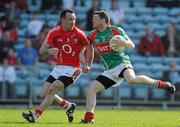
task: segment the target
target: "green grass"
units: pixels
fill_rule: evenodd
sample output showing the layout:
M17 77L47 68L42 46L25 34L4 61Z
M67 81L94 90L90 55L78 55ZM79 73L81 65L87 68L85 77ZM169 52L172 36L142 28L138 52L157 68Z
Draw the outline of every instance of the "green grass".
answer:
M21 116L21 113L28 110L13 110L1 109L0 112L0 127L90 127L88 126L95 127L180 127L180 112L178 111L170 111L140 110L137 111L133 110L96 110L95 114L96 114L95 124L88 125L80 124L79 123L80 119L83 118L84 112L85 111L79 110L78 109L75 113L76 119L75 117L74 123L69 124L66 117L65 112L62 110L49 110L45 111L39 120L35 123L29 123L24 120Z

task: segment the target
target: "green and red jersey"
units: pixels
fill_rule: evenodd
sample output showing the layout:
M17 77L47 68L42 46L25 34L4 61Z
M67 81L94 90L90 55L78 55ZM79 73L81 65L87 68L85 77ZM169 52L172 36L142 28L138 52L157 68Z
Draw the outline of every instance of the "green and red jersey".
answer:
M109 43L111 39L114 35L119 35L123 36L126 40L129 39L129 38L125 32L121 27L113 26L108 26L103 32L99 32L96 30L91 31L88 37L89 37L90 42L93 43L93 44L95 48L95 52L98 54L106 69L111 69L117 66L122 63L130 63L130 59L128 55L123 52L119 52L113 51L110 47Z

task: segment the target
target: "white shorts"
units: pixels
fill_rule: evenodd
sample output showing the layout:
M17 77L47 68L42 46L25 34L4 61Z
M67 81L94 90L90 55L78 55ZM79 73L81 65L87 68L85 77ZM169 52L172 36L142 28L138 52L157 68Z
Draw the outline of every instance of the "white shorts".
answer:
M132 68L133 69L132 65L129 63L121 63L121 64L114 68L109 70L107 70L100 74L101 75L105 76L106 77L107 77L117 83L116 84L112 86L119 86L124 79L123 77L119 77L120 73L124 70L122 69L128 68Z
M72 77L73 79L73 83L80 77L82 73L82 70L83 69L70 66L66 66L59 65L55 66L50 74L51 75L56 79L57 79L61 76L63 76Z

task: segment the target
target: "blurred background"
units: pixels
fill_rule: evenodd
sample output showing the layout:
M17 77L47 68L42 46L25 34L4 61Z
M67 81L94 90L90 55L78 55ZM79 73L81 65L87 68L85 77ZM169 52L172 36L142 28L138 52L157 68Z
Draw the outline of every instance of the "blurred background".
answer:
M145 74L153 78L171 82L176 85L177 91L175 95L169 95L166 91L157 89L153 87L149 87L138 85L129 85L124 81L119 87L111 88L97 95L97 105L114 106L112 107L123 108L129 107L136 108L141 108L146 107L151 109L156 108L161 108L166 111L169 108L178 108L180 105L180 0L0 0L0 107L15 107L22 106L31 108L40 103L41 100L39 96L40 91L44 82L48 76L56 62L53 57L45 58L41 58L38 53L38 51L49 30L58 24L61 10L66 9L73 9L77 16L77 26L88 34L88 32L92 30L92 16L93 12L102 9L107 11L111 18L111 24L120 26L124 29L135 44L136 48L132 50L125 50L131 57L135 72L138 74ZM69 87L64 92L58 93L63 97L75 102L79 105L85 106L85 96L86 90L93 79L104 70L104 69L99 60L95 57L92 71L88 74L83 74L77 82Z

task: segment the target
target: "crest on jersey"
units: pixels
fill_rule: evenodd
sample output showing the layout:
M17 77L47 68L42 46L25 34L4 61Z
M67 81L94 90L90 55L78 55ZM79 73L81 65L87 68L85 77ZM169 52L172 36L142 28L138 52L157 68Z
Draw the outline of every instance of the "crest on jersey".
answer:
M70 40L71 39L67 38L67 42L70 42Z
M77 44L78 43L78 39L74 39L74 44Z

